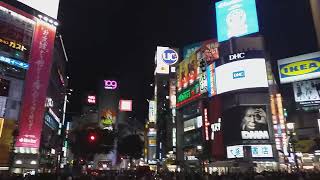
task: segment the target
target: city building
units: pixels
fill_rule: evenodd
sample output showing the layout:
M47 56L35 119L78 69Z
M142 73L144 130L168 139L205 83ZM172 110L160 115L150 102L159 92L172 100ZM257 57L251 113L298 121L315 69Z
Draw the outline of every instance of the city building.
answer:
M2 82L1 87L2 91L1 96L2 107L1 111L5 129L4 130L0 140L1 148L1 170L10 170L16 173L24 173L29 172L34 173L43 171L48 172L55 171L58 165L59 156L58 153L61 149L60 135L65 103L65 94L67 85L66 70L66 64L67 58L65 53L61 36L56 36L56 32L58 7L58 3L54 3L50 12L35 5L22 3L17 1L0 1L1 23L1 50L0 50Z

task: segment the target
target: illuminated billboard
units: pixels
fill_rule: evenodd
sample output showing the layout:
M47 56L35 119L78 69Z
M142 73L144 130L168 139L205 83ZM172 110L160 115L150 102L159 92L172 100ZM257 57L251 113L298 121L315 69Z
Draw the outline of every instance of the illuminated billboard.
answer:
M200 96L201 96L200 87L199 83L195 83L195 84L182 91L177 94L177 107L178 107L195 99Z
M216 18L217 26L218 40L219 42L227 40L233 37L239 37L250 34L258 32L259 28L255 0L224 0L222 1L216 2L215 6L216 10Z
M150 100L149 103L149 121L152 122L156 122L156 113L157 111L156 106L156 102L154 100Z
M315 106L320 105L320 80L307 80L309 81L305 81L293 82L293 87L295 99L295 103L296 102L298 106L304 106L302 107L311 106Z
M118 86L118 85L117 81L113 80L104 80L104 88L108 90L113 90L117 88Z
M34 31L35 21L31 20L8 9L0 6L0 52L3 56L2 55L1 61L21 68L28 69L24 68L26 63L22 62L19 60L28 61L30 54L32 39Z
M170 104L170 108L175 108L176 106L176 80L174 79L170 79L169 95Z
M119 110L122 111L132 111L132 100L120 100L119 105Z
M228 110L223 113L223 119L222 123L224 128L224 134L228 134L224 137L226 138L228 143L232 143L237 142L244 140L248 141L257 140L269 140L268 122L268 118L266 108L266 106L262 105L248 105L246 106L238 106ZM238 130L235 128L238 127Z
M316 53L311 53L297 56L284 59L278 60L278 64L280 83L287 83L304 80L319 78L320 76L320 52L314 52Z
M265 60L261 58L252 59L237 61L230 63L225 64L215 68L215 79L217 91L217 94L219 94L235 90L250 88L268 87L267 74L266 69Z
M57 19L58 12L59 6L59 0L17 0L20 2L26 5L43 13L53 18Z
M96 96L92 95L89 95L87 99L87 102L90 104L96 104Z
M272 145L249 145L250 147L251 153L251 157L256 158L269 158L273 157ZM237 145L233 146L227 146L227 158L231 159L234 158L243 158L244 156L244 145Z
M178 57L178 52L172 48L166 47L157 46L157 48L155 56L155 60L156 66L155 73L162 74L169 74L170 70L170 65L172 65L178 62L179 56Z
M214 39L212 40L210 40L202 42L201 46L196 52L197 60L200 62L202 59L206 61L207 64L209 64L218 59L219 59L219 50L218 52L219 43Z
M196 54L192 54L189 58L184 60L179 64L177 72L177 87L178 91L182 91L181 90L186 88L191 85L197 80L199 79L199 63L197 59Z
M176 63L178 61L179 57L178 53L175 50L171 49L166 49L168 50L164 50L161 56L163 61L168 65L172 65Z
M100 123L103 128L109 128L111 130L114 128L110 128L114 123L115 125L116 119L116 112L112 110L108 109L105 109L102 111Z
M51 65L52 56L56 31L56 28L42 21L38 20L36 23L32 47L32 50L29 61L30 66L28 71L27 71L25 83L23 102L21 108L19 119L19 135L16 142L16 147L39 148L44 114L46 97L47 89L49 81Z
M216 84L215 75L215 63L213 63L209 65L206 70L207 76L207 82L208 96L211 97L217 94Z

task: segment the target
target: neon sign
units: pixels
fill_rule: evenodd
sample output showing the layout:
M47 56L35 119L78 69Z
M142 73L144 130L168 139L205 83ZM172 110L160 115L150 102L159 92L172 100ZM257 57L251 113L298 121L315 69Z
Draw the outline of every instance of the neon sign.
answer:
M209 128L210 124L208 120L208 116L207 109L206 107L204 110L204 120L205 124L204 122L205 134L205 139L208 140L209 140Z
M200 90L200 86L198 81L196 84L195 84L189 88L179 93L178 92L177 101L177 107L178 107L197 98L197 97L201 96Z
M117 88L118 85L116 81L112 80L104 80L104 87L105 89L109 89L113 90Z
M211 140L214 140L215 134L214 136L215 132L217 132L221 130L221 118L219 118L217 123L211 124L211 129L212 131L211 136Z
M24 69L28 70L27 69L29 68L29 64L21 61L6 57L2 56L0 56L0 61L11 65L17 67Z
M96 102L96 97L94 96L89 95L87 101L89 104L95 104Z

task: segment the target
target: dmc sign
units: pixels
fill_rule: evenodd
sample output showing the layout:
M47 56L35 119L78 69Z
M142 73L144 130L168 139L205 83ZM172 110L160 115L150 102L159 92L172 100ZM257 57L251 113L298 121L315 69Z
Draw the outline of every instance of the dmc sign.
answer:
M164 62L168 65L172 65L176 63L178 60L178 53L174 50L172 49L169 49L165 50L162 54L162 58Z
M238 72L233 72L233 79L244 78L245 76L245 71L236 71Z
M116 81L112 80L104 80L104 88L107 89L112 89L112 90L117 88L117 86L118 86Z
M241 59L244 59L245 58L245 54L243 51L242 53L238 53L229 55L229 61Z

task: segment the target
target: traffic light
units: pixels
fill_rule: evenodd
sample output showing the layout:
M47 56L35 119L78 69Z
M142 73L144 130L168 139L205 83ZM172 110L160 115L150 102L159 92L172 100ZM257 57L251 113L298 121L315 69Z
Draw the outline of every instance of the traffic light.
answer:
M88 133L88 139L90 143L96 142L97 140L97 134L95 132L92 132Z

